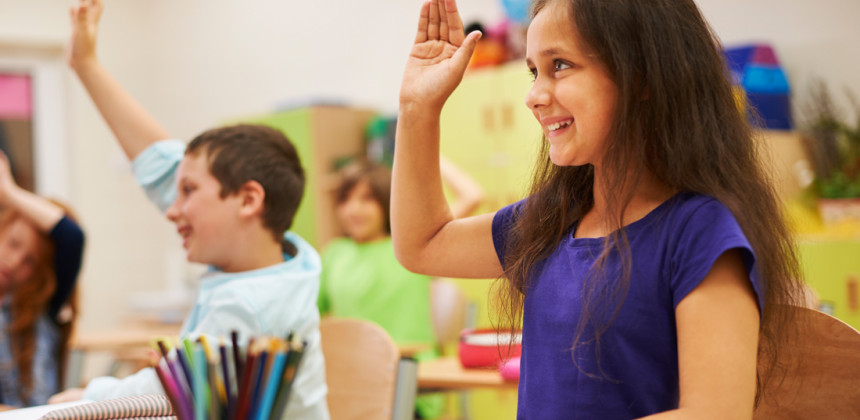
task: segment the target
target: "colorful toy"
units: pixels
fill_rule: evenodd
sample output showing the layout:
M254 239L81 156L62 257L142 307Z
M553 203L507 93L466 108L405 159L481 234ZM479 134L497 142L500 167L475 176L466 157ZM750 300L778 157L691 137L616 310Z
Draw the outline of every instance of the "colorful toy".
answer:
M778 60L772 47L766 44L752 44L726 49L725 54L734 84L741 88L746 97L746 103L750 111L756 111L764 128L788 130L792 129L794 125L791 111L790 88L786 75ZM754 114L750 113L751 122L755 123Z

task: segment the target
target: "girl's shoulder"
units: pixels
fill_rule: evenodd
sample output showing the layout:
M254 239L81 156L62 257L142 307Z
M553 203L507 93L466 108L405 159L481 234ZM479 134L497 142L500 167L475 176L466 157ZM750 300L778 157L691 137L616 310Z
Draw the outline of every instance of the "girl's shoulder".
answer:
M699 249L720 246L724 243L733 243L748 246L748 242L735 215L724 203L714 197L698 193L680 192L664 203L663 210L657 214L650 224L668 244L678 248L686 248Z
M709 217L717 218L721 219L727 217L734 219L732 212L726 205L717 199L708 195L692 192L679 192L665 203L666 212L670 218L675 222L680 222L696 220L706 222Z

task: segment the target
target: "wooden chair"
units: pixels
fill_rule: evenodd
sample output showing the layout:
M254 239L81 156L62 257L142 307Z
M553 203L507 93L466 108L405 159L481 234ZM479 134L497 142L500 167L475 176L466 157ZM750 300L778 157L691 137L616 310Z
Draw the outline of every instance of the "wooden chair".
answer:
M437 278L432 281L430 286L431 302L431 314L434 332L438 343L443 348L447 345L458 341L462 329L467 326L467 318L468 302L459 287L451 279Z
M404 369L401 362L398 348L386 331L374 323L361 320L333 318L325 318L320 322L321 343L326 365L326 379L328 387L328 406L332 420L360 420L412 418L415 390L414 365L410 385L408 379L398 384L399 376ZM397 387L403 386L406 392Z
M431 283L430 289L431 299L431 314L434 332L439 347L443 355L452 352L456 352L461 332L464 328L473 328L475 324L475 311L474 304L469 302L458 285L449 278L435 278ZM460 420L468 420L470 411L468 391L464 390L459 392L457 403L461 415Z
M790 420L797 419L860 419L860 332L830 315L811 309L795 307L799 336L793 346L781 350L781 357L785 357L780 364L786 368L785 378L777 377L768 385L754 414L755 420L770 419Z

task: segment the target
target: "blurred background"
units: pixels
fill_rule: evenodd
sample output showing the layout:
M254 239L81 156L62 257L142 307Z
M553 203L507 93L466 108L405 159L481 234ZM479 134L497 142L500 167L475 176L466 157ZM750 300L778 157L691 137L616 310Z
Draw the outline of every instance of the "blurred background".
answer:
M308 153L329 158L301 157L319 177L312 186L321 198L327 194L325 176L333 170L341 134L350 151L362 150L370 136L364 127L375 118L392 118L396 113L401 74L413 39L420 0L312 1L243 0L106 0L99 41L99 56L106 67L175 137L187 140L208 127L239 120L278 120L279 112L300 112L311 121L321 105L356 111L330 118L355 119L348 133L328 133L334 140ZM125 317L155 306L164 320L180 319L200 268L188 265L174 230L136 188L128 163L79 83L65 65L64 48L69 31L68 0L0 0L0 116L4 129L0 141L13 150L16 177L39 193L67 201L76 209L88 237L82 280L80 331L108 329L122 324ZM817 79L824 82L838 107L852 110L847 91L860 93L860 56L856 43L860 36L860 3L856 0L824 0L816 2L788 2L777 0L700 0L696 1L725 46L767 45L778 59L778 66L791 88L783 92L794 122L781 132L789 136L803 124L804 100ZM446 110L452 122L443 127L443 152L478 180L488 192L487 212L518 198L524 185L516 170L502 185L494 185L492 168L515 167L525 175L531 162L515 163L521 150L532 150L541 135L523 104L528 72L521 60L495 59L497 52L489 51L485 62L476 64ZM465 23L480 23L489 31L507 31L506 47L515 51L520 31L522 3L497 0L462 0L459 5ZM326 221L325 200L304 205L309 216L306 228L319 234L315 244L321 248L330 232L318 233ZM455 133L490 132L516 126L515 133L532 133L519 140L456 138ZM486 109L478 97L494 90L495 82L508 86L500 110ZM486 282L463 286L474 300L486 301ZM794 169L786 169L788 190L794 191L805 185ZM462 144L471 141L491 147L485 160L475 158L480 148ZM477 324L486 324L486 307L480 307ZM796 139L787 147L799 150ZM475 123L477 131L462 128ZM832 305L844 306L834 296ZM314 145L313 134L306 141Z

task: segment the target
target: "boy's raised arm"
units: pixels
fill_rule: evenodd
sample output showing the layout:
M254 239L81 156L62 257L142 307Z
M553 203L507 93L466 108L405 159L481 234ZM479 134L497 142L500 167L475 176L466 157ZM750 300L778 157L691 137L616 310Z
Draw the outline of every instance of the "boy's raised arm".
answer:
M151 144L169 137L166 131L107 71L98 60L95 52L98 26L103 7L103 0L82 0L70 8L72 29L67 61L79 78L104 119L116 137L128 157L133 159Z

